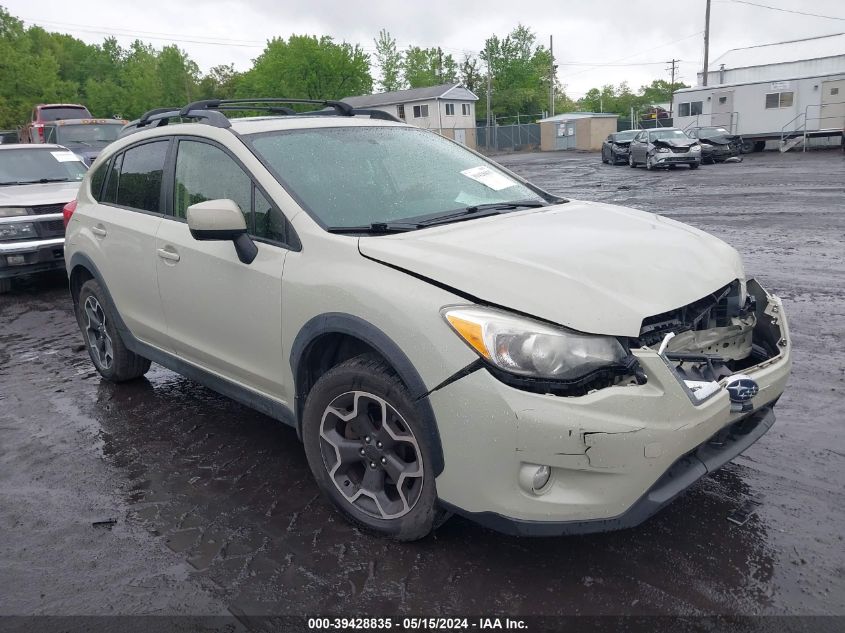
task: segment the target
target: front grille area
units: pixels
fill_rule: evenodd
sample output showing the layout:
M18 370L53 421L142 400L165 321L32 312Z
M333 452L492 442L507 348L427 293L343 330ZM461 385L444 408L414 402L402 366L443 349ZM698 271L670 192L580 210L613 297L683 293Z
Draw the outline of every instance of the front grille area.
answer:
M37 223L38 230L40 237L48 238L51 237L59 237L64 236L65 232L64 226L62 220L50 220L46 221L42 221Z
M689 330L697 330L709 327L716 327L729 324L731 315L739 310L740 290L740 281L736 280L707 296L692 303L668 312L648 317L643 320L638 341L642 346L652 346L660 343L667 333L672 332L678 333Z
M31 207L33 214L40 215L59 213L61 214L65 203L58 203L60 204L43 205L39 205Z

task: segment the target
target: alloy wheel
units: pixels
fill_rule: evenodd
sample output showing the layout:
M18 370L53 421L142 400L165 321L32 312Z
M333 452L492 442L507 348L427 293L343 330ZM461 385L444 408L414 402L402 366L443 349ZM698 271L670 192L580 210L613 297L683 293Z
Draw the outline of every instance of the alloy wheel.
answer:
M114 359L113 344L106 327L106 314L95 296L91 295L87 297L84 303L84 310L86 317L86 335L90 349L100 367L105 370L110 369Z
M320 427L320 449L323 462L333 483L348 502L369 516L378 519L395 519L409 513L421 496L424 480L424 467L420 448L412 429L395 408L383 398L364 391L350 391L335 397L323 412Z

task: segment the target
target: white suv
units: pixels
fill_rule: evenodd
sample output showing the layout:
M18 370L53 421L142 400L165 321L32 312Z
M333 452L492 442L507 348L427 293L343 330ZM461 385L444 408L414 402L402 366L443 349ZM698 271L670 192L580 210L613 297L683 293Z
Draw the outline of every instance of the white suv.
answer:
M373 531L402 540L421 538L453 511L505 532L551 536L636 526L703 475L738 455L767 431L790 370L790 340L781 302L745 275L736 250L701 231L655 215L616 206L556 198L454 141L399 122L383 112L354 110L343 102L319 102L320 110L298 114L278 100L198 102L178 111L154 111L132 123L123 137L105 149L86 177L68 226L66 260L78 320L96 367L105 378L118 382L143 376L152 360L297 428L319 488L349 519ZM227 119L225 111L266 109L270 116Z

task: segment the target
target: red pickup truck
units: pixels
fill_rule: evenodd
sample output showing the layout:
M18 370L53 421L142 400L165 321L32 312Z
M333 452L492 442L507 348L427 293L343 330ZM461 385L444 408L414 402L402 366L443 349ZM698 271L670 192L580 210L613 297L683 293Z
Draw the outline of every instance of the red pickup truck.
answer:
M66 119L83 119L93 117L86 106L76 104L38 104L33 109L31 119L20 131L20 143L45 143L45 131L44 124Z

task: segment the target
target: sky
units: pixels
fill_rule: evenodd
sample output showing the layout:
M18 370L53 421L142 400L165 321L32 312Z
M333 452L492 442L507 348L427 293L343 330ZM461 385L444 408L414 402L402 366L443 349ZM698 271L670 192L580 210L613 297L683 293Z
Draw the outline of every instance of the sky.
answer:
M154 0L117 4L112 0L0 0L7 10L30 25L36 24L48 30L67 33L94 44L113 34L123 46L138 38L158 47L177 43L205 71L218 64L233 63L237 70L246 70L269 38L294 34L330 35L338 41L358 43L372 56L376 34L384 27L397 39L399 46L440 47L459 61L465 53L477 54L491 34L503 37L520 22L532 29L545 46L553 35L558 77L570 98L579 99L589 88L626 81L635 90L655 79L669 80L669 60L678 58L678 77L692 86L702 65L705 0L646 1L642 0L559 0L550 2L489 0L483 3L462 3L455 0L430 0L423 2L388 0L347 1L335 0L278 1L270 0L204 0L196 4ZM712 0L710 57L711 63L729 49L841 32L845 32L845 0ZM767 9L754 4L841 18L829 19Z

